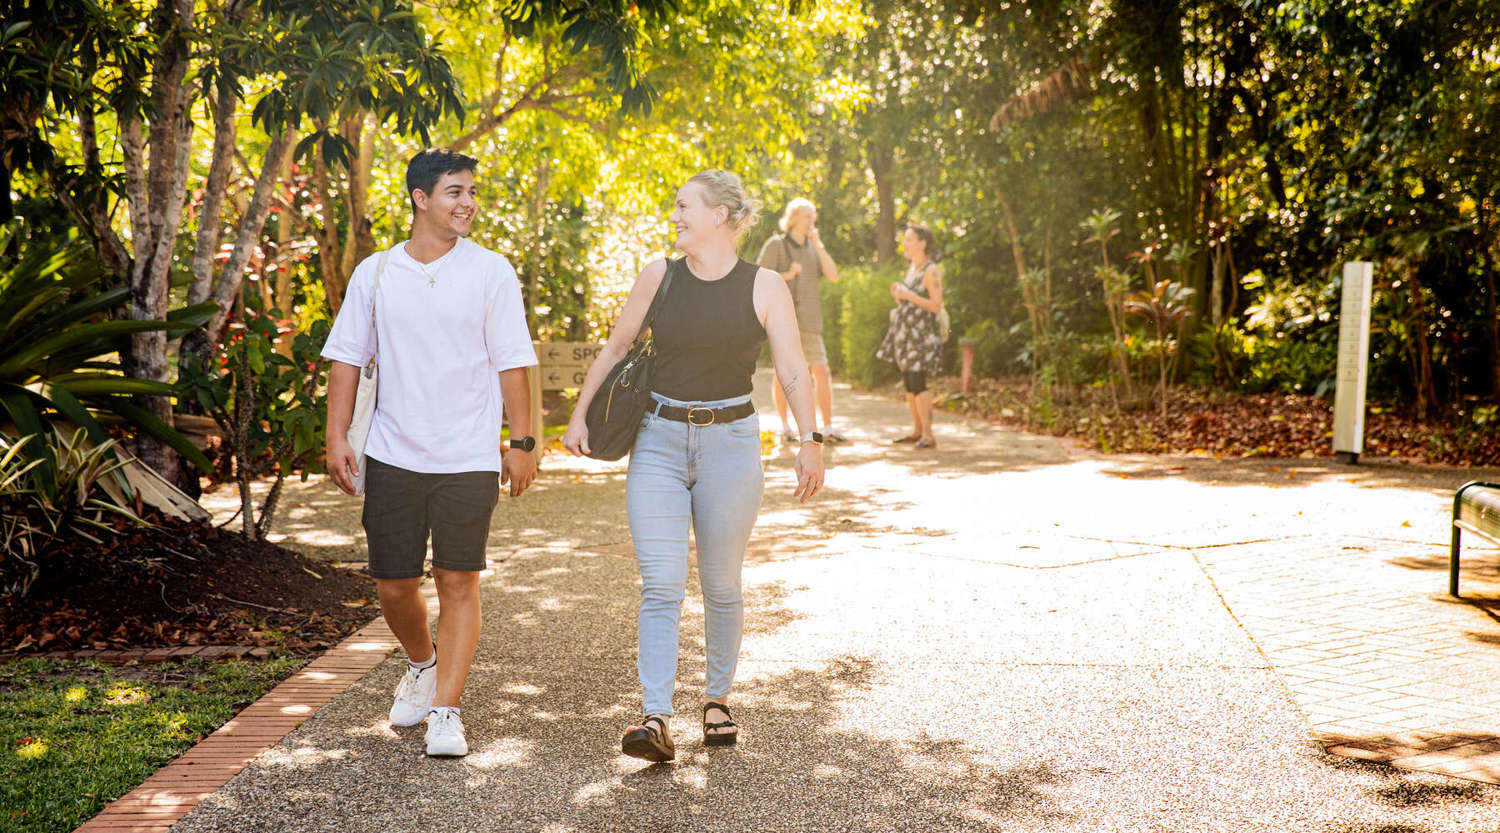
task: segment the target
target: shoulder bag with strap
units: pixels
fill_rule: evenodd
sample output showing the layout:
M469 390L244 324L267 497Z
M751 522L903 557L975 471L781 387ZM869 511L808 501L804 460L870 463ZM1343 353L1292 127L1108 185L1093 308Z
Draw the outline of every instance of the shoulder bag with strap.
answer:
M347 439L356 456L358 472L353 478L356 495L363 495L367 468L365 450L374 415L378 385L378 355L379 349L378 326L375 315L378 291L389 256L389 249L379 253L376 274L371 292L370 313L372 331L374 335L375 347L367 364L360 372L352 417L347 434Z
M610 371L590 402L585 417L588 433L589 457L610 461L621 459L632 450L644 414L651 405L651 383L654 370L655 351L651 328L665 298L674 273L681 261L668 260L668 266L633 342L626 355Z

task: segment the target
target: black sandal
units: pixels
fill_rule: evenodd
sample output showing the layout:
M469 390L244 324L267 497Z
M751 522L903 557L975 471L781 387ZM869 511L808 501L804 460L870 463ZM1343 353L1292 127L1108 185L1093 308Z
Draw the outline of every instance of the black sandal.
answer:
M675 759L675 747L669 735L666 719L659 715L651 715L643 718L641 724L628 730L622 738L621 745L622 752L627 755L653 762L663 762Z
M724 746L737 744L738 727L726 705L718 702L709 702L704 705L704 746ZM710 723L707 719L707 714L710 709L717 709L722 711L729 719L719 722ZM713 730L732 727L733 731L721 732L714 732Z

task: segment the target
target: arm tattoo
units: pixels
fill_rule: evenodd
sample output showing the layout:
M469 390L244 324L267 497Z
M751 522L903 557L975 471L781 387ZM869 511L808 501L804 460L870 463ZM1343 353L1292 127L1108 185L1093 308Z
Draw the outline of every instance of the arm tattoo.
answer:
M801 379L800 374L794 374L782 384L783 391L789 396L792 392L800 387Z

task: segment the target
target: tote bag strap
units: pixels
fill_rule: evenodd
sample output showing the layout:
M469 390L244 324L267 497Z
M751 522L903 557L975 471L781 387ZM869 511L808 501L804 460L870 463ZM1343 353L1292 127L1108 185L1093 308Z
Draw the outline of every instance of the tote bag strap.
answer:
M668 259L666 271L634 341L632 346L640 343L646 336L654 322L667 294L674 272L682 261Z
M375 345L369 364L374 367L378 362L379 345L378 322L375 314L376 310L376 301L381 281L389 258L390 250L382 250L378 256L376 274L371 292L370 311L371 325L374 337Z

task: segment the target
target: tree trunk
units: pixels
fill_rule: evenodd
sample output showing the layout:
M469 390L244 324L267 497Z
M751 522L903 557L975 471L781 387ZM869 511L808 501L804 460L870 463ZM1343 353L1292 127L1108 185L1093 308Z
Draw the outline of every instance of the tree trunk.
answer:
M896 233L893 170L893 152L889 147L870 140L868 147L870 169L876 184L878 200L878 211L876 225L876 259L882 262L893 258L896 253Z
M279 503L279 499L285 482L285 473L278 466L273 484L267 495L263 500L258 518L255 524L255 533L257 540L263 540L269 532Z
M1010 238L1012 251L1017 271L1018 279L1029 272L1026 263L1020 235L1011 206L1003 191L997 188L995 192L997 201L1001 207L1003 220L1005 224L1007 233Z
M1164 420L1167 416L1167 408L1166 399L1167 387L1166 352L1167 348L1163 337L1159 339L1158 351L1159 355L1159 384L1158 388L1160 415Z
M218 90L214 105L214 141L211 162L198 219L198 228L191 267L193 282L188 290L187 301L190 306L207 301L212 293L215 262L223 230L222 213L228 182L233 172L237 125L234 89L226 83ZM195 362L200 366L211 350L212 340L207 329L200 329L184 335L179 346L179 367ZM196 409L196 403L185 403L186 407Z
M253 250L260 240L269 209L272 194L285 162L285 157L292 149L291 128L286 128L272 138L247 207L236 230L234 247L222 270L210 299L217 303L218 309L205 329L210 339L215 342L222 338L228 315L239 295L246 266Z
M182 33L192 26L192 0L173 0L157 8L150 24L161 40L152 68L148 135L143 143L140 115L126 119L121 138L127 169L127 186L131 202L132 260L130 271L130 318L137 320L162 320L166 315L173 250L185 200L191 140L190 87L185 81L191 55ZM165 382L170 381L166 333L158 331L133 334L123 362L126 373L142 379ZM134 440L136 457L171 481L176 479L177 457L168 445L141 431ZM159 421L172 425L171 403L167 397L142 397L141 405Z
M313 148L313 193L319 209L321 223L312 229L317 243L326 301L332 315L337 316L355 266L374 251L375 245L367 202L367 196L373 162L373 139L365 128L364 115L346 120L340 126L341 134L357 151L350 163L348 186L340 197L335 197L330 180L331 172L322 157L320 148ZM343 207L346 224L342 238L338 227L339 207Z
M209 173L206 181L191 269L194 279L187 296L189 306L209 299L212 289L215 259L218 251L223 225L221 216L227 185L234 168L234 155L237 132L236 96L231 84L223 84L218 91L214 105L214 141Z
M1223 323L1224 309L1224 285L1227 264L1224 253L1225 245L1214 245L1211 250L1211 271L1208 307L1210 322L1213 328L1217 329Z
M313 235L318 244L318 256L321 269L326 301L331 317L337 317L347 286L347 278L341 271L342 255L340 250L334 201L329 181L329 173L318 146L311 149L313 193L319 207L320 221L313 229Z
M1410 288L1413 311L1412 325L1417 361L1417 398L1418 420L1426 420L1430 407L1435 407L1439 404L1435 388L1427 312L1420 284L1417 277L1418 267L1414 264L1408 264L1406 285Z
M372 230L373 222L368 209L368 190L372 172L374 149L374 142L362 115L344 121L343 130L344 137L356 151L349 177L349 186L345 194L347 224L340 259L340 276L345 287L356 266L374 251L375 245Z
M241 501L242 523L242 532L245 538L252 541L258 540L258 526L255 521L254 503L252 489L251 466L248 449L249 424L253 411L252 389L249 380L250 369L247 350L242 350L236 374L237 386L234 414L234 449L236 482Z
M213 348L222 338L231 312L239 297L245 268L251 253L260 240L273 191L291 149L291 132L289 128L272 138L248 204L236 229L234 246L219 274L217 282L213 281L212 258L208 263L209 272L205 284L213 287L201 300L212 300L218 308L208 323L183 337L179 355L179 362L185 366L191 362L201 364L206 361ZM198 288L199 280L195 277L194 290ZM216 240L212 246L217 251L218 245Z
M1048 324L1046 317L1050 308L1050 300L1045 300L1043 296L1050 293L1050 279L1046 273L1050 266L1050 243L1044 243L1044 267L1042 276L1033 275L1026 261L1022 240L1012 207L1003 190L997 187L995 192L1011 247L1017 271L1017 281L1033 332L1032 355L1032 371L1034 375L1047 364L1049 344Z
M281 206L276 216L276 245L275 298L284 315L289 317L293 315L293 272L291 268L291 253L289 249L293 231L293 220L290 213L295 210L290 204ZM283 154L280 178L281 183L291 183L291 154Z

